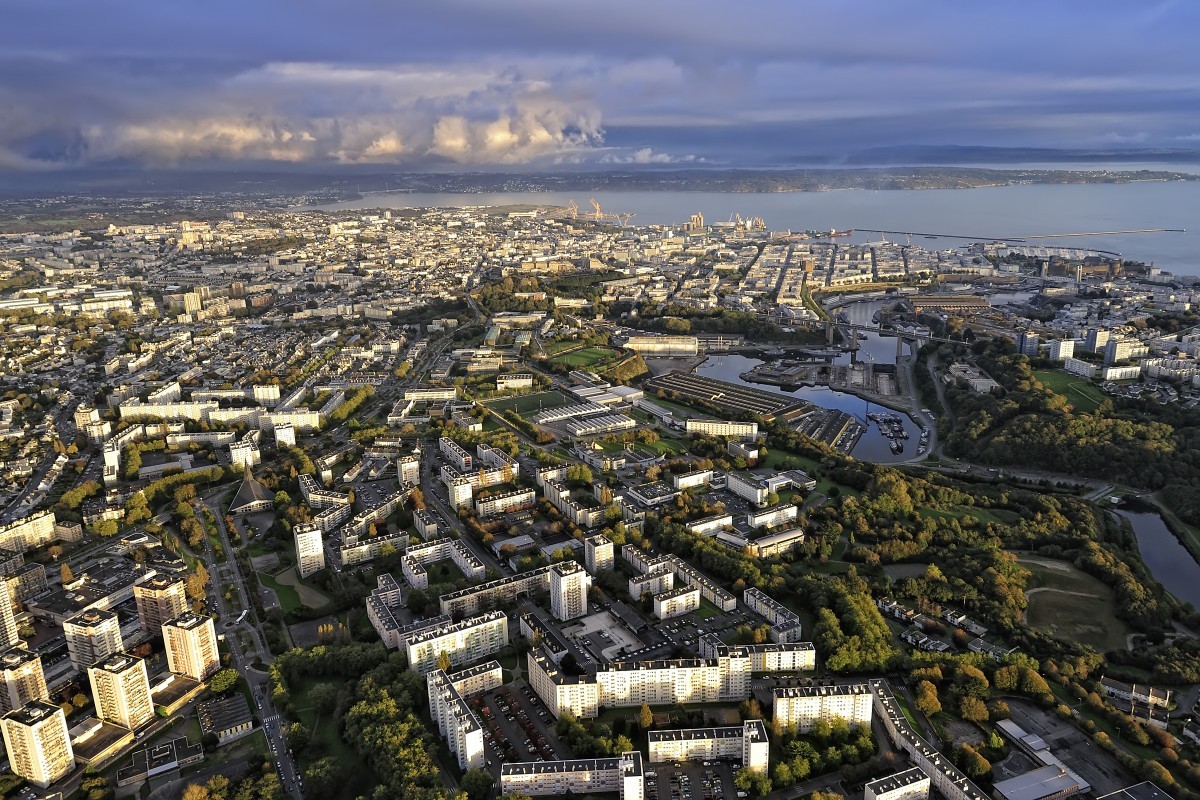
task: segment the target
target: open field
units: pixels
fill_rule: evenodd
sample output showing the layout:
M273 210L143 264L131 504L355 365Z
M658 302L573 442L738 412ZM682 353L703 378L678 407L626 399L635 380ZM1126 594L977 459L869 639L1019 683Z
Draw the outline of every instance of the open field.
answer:
M313 608L320 608L329 603L329 599L325 594L306 584L300 579L294 566L274 576L279 583L294 589L297 593L302 604Z
M1134 632L1115 615L1115 603L1112 590L1096 578L1086 574L1066 562L1023 556L1017 560L1032 574L1028 583L1026 621L1030 626L1046 631L1057 637L1092 645L1102 651L1126 647L1128 634Z
M1103 393L1095 386L1085 379L1056 370L1038 370L1033 373L1037 380L1055 392L1066 397L1076 411L1083 413L1089 413L1094 410L1104 398Z
M487 405L494 410L501 413L510 409L515 410L520 414L526 414L540 410L555 408L569 404L569 400L557 391L548 391L489 402Z
M565 365L573 368L588 367L614 359L620 354L616 350L602 347L586 347L551 359L552 362Z

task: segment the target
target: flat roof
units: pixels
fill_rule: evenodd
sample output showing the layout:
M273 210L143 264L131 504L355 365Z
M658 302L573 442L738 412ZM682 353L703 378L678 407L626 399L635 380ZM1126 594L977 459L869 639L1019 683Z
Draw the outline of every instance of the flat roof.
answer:
M1173 800L1172 796L1167 793L1151 781L1145 781L1100 797L1099 800Z
M992 786L996 794L1008 800L1040 800L1053 795L1058 796L1073 789L1077 791L1081 790L1079 783L1068 771L1056 766L1044 766L1006 780L997 782Z
M909 769L870 781L864 786L868 791L877 795L896 790L902 787L912 785L924 780L929 780L929 776L917 766Z

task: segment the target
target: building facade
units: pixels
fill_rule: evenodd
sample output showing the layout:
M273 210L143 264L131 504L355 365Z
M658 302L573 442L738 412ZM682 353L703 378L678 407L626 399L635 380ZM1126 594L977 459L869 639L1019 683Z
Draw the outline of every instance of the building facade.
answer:
M70 773L74 767L74 758L64 712L59 706L37 700L20 709L7 712L0 721L0 726L12 771L36 786L45 788Z
M219 668L220 662L214 624L211 617L196 615L188 612L162 626L169 671L186 676L201 683Z
M88 669L97 716L102 720L132 730L136 730L154 718L154 712L145 662L141 659L126 653L116 653Z

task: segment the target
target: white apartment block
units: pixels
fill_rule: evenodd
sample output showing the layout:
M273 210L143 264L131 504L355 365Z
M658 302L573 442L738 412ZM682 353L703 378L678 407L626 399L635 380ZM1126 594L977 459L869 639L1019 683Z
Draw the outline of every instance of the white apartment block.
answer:
M381 534L374 537L361 538L358 534L345 533L343 537L342 545L339 549L339 557L345 567L353 566L370 561L378 557L384 552L384 548L392 548L397 551L401 551L407 546L408 534L404 531L400 531L394 534Z
M536 502L536 495L533 489L525 489L493 495L477 500L475 507L477 515L482 518L500 515L513 510L530 506Z
M197 615L189 612L166 623L162 628L169 671L202 682L220 668L220 660L212 617Z
M55 518L53 510L39 512L4 525L0 525L0 549L23 553L54 541L55 535Z
M409 454L398 457L396 462L396 466L400 481L416 484L420 483L420 476L421 464L419 455L413 454Z
M689 472L672 476L673 489L682 490L709 485L715 473L711 470L696 470Z
M660 570L628 579L628 589L630 597L638 602L646 592L653 596L674 590L675 576L673 572L667 569Z
M1055 361L1062 361L1068 358L1074 358L1076 342L1072 339L1050 340L1048 355L1049 359Z
M687 523L687 529L689 533L711 537L715 537L718 533L728 528L733 526L733 516L730 514L717 514Z
M929 796L931 785L930 777L918 767L913 767L906 770L868 782L864 787L864 800L926 800Z
M795 521L798 515L798 506L791 504L772 507L755 512L747 513L746 524L753 529L772 528Z
M436 537L439 531L439 525L437 517L431 512L426 509L416 509L413 514L415 527L420 535L424 540L429 541Z
M742 763L745 768L757 772L766 772L769 765L769 742L765 725L762 720L745 720L742 726L714 728L682 729L648 732L648 759L651 764L676 761L732 760Z
M418 545L409 546L402 560L402 569L405 579L415 588L424 589L428 588L428 575L424 565L447 559L452 560L469 580L478 581L485 577L486 571L484 564L460 541L448 538L442 538Z
M519 594L549 591L549 567L540 567L519 574L444 594L439 598L440 612L446 615L460 615L477 614L483 607L493 607L498 604L513 601Z
M17 647L8 650L0 656L0 714L19 709L35 701L49 701L49 697L40 655L36 652Z
M162 625L168 621L182 615L188 607L184 580L157 575L133 587L133 592L138 612L139 624L143 631L156 635L161 633Z
M869 685L863 684L804 687L778 687L774 689L773 718L786 728L794 727L801 733L810 732L818 720L843 719L852 725L870 725L873 711L873 694Z
M711 419L688 418L685 423L685 429L688 434L719 437L728 437L746 440L755 440L758 435L758 425L754 422L745 422Z
M301 578L306 578L325 567L326 561L322 529L319 525L308 523L301 523L294 528L294 538L297 557L297 569Z
M122 646L122 638L118 616L114 612L98 609L88 609L65 621L63 628L70 658L76 670L83 672L98 662L121 650Z
M449 675L437 668L427 676L427 683L431 717L436 723L451 752L456 758L460 768L464 770L475 767L483 768L486 762L484 745L483 728L478 718L465 701L467 697L497 688L502 684L502 671L498 662L492 661L477 667Z
M617 792L619 800L644 800L644 768L640 751L629 751L617 758L579 759L564 761L532 762L509 762L501 765L501 794L519 793L532 796L605 793Z
M741 658L748 659L750 671L756 673L771 672L775 673L784 672L811 671L815 669L816 663L815 647L811 642L767 643L752 645L725 645L719 638L712 634L706 634L700 638L698 645L701 658Z
M549 571L551 611L555 618L561 621L566 621L586 614L588 609L588 594L591 584L591 576L583 567L572 561L552 565Z
M752 476L746 476L730 471L727 475L726 488L732 493L761 507L766 505L770 491L764 482Z
M802 624L798 615L790 609L756 588L750 587L744 591L743 600L749 608L763 617L771 626L771 640L778 643L799 642L802 636Z
M231 464L234 469L240 470L245 468L258 466L261 460L259 449L256 443L250 440L241 440L230 444L229 448Z
M602 571L611 570L614 566L614 543L602 534L597 534L584 539L585 568L594 575Z
M452 665L458 667L477 661L498 651L508 644L508 619L503 612L493 611L478 616L420 631L404 639L403 644L405 648L410 669L426 675L435 669L440 655L446 653Z
M911 761L929 777L932 787L948 800L989 800L989 796L981 790L943 754L931 745L913 729L898 706L886 682L878 679L869 681L875 708L893 745L907 754Z
M64 712L60 707L46 702L36 701L20 709L8 712L0 720L0 724L11 770L34 785L44 789L70 773L74 768L74 758Z
M153 719L154 714L145 662L141 659L125 653L116 653L88 669L97 716L102 720L132 730L136 730Z
M441 437L438 442L440 451L444 458L460 473L467 473L473 469L474 459L470 453L448 437Z
M660 621L695 611L700 608L700 591L698 587L684 587L653 596L653 612Z

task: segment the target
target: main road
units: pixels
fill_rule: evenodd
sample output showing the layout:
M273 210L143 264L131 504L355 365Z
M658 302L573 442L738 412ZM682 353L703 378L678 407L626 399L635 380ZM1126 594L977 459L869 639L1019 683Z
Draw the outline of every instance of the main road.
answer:
M273 661L260 623L253 614L253 604L225 523L220 498L228 486L205 494L202 501L214 518L220 542L226 556L225 563L217 563L209 538L205 537L204 559L212 584L212 596L217 604L221 621L219 628L231 653L234 667L249 683L263 729L285 789L290 796L299 800L303 797L298 768L286 744L281 715L273 708L268 674L251 666L256 660L268 665ZM225 584L233 584L241 610L248 613L235 615L229 608L220 589ZM243 651L238 633L248 633L252 646L249 652Z

